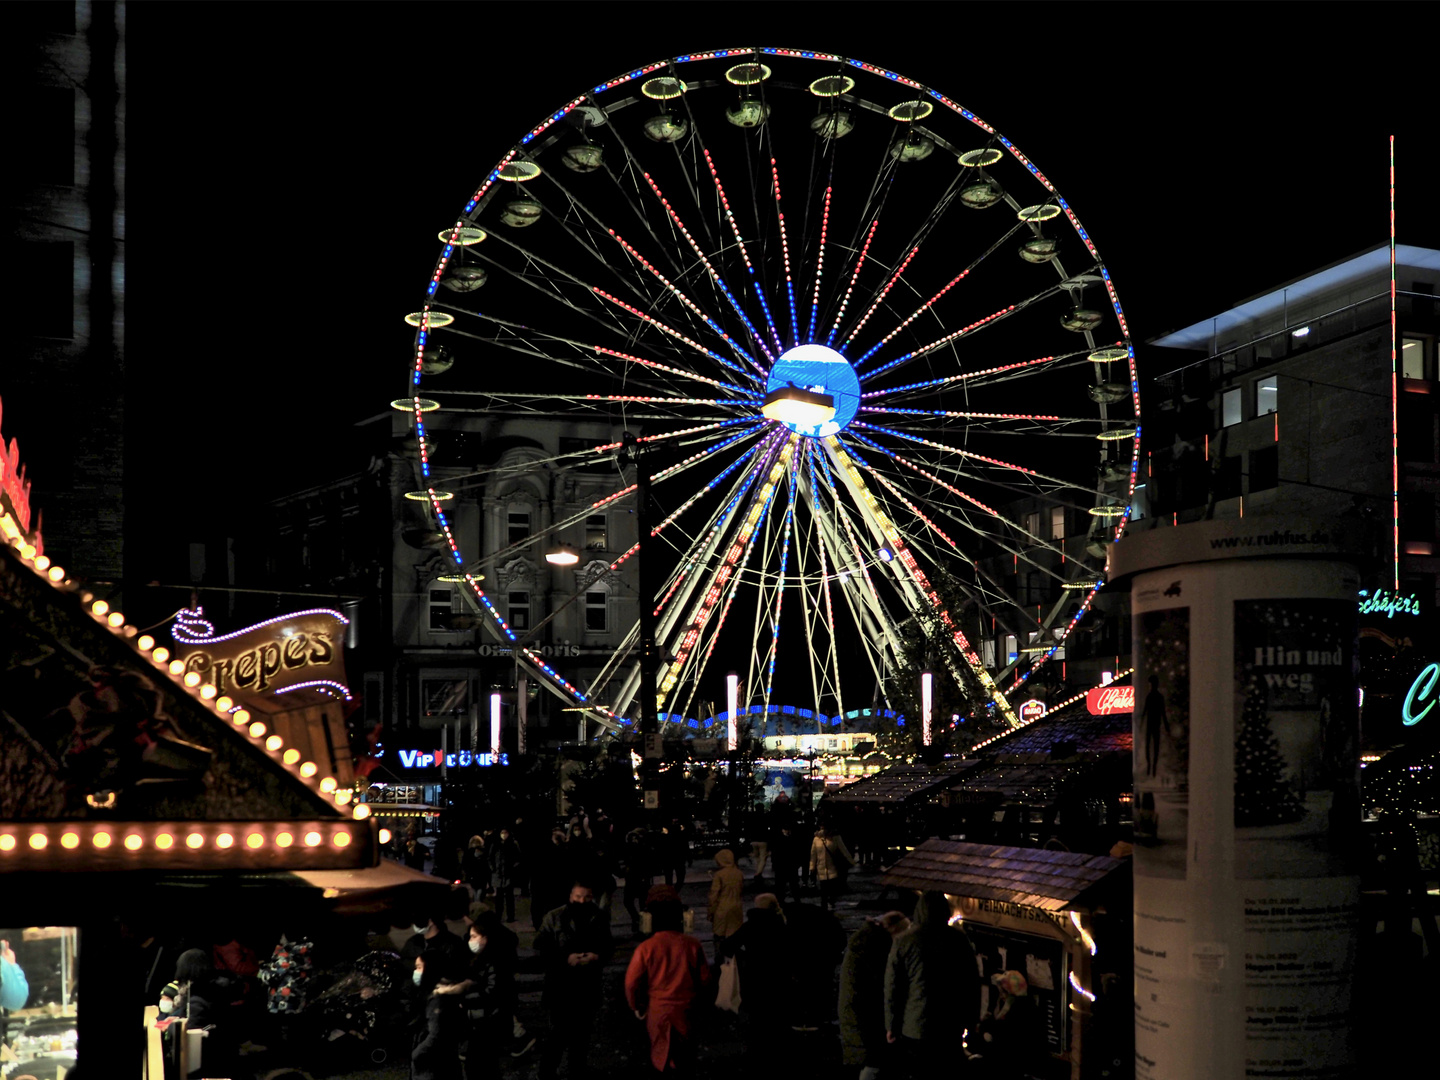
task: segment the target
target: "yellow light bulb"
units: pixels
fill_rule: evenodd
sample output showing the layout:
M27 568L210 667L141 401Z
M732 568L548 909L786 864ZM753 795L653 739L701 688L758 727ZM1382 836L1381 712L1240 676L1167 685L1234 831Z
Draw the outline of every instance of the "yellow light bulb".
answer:
M154 841L157 849L164 850L170 849L174 843L174 837L168 833L161 833L156 836Z
M287 848L292 845L294 839L292 834L288 832L280 832L275 837L275 843L282 848Z
M50 565L50 559L46 555L41 555L34 560L34 564L37 570L44 571L48 569Z
M201 681L201 677L198 672L190 671L185 674L183 680L185 686L193 688L199 685ZM172 671L174 666L172 663ZM179 664L179 661L174 662Z
M334 792L334 797L337 804L343 806L350 802L354 794L349 789L342 789Z
M47 572L49 579L53 582L59 583L64 579L65 575L63 568L56 566L51 566Z
M92 837L92 845L98 849L106 849L112 844L112 836L108 832L98 831Z
M107 622L110 627L118 628L124 625L124 615L117 611L110 613L107 617Z
M280 750L283 745L283 739L277 735L271 735L266 739L266 749L272 752L276 752Z
M109 606L107 602L103 600L96 600L91 606L93 613L98 616L104 616L109 610Z
M325 777L320 781L319 786L320 790L325 793L330 793L336 790L337 783L334 777Z
M215 698L218 693L218 689L212 684L205 684L200 689L201 697L207 700Z
M217 847L221 849L227 849L233 846L234 840L233 836L228 833L221 833L216 836L215 841Z
M8 851L13 850L16 845L16 840L14 834L4 834L0 836L0 851Z
M189 848L194 849L198 849L203 846L204 838L200 833L190 833L186 838L186 843Z
M365 803L358 803L353 810L353 816L355 820L363 820L369 817L371 813L371 809L369 805Z
M152 659L159 664L163 664L169 660L170 654L168 649L164 647L155 648L152 654Z
M307 761L301 764L299 771L303 777L312 777L318 772L318 767L314 762Z
M265 735L267 729L265 724L259 721L255 721L248 726L248 733L255 738L259 738Z
M292 746L284 752L282 759L286 765L292 765L298 762L301 756L299 751Z
M344 847L349 845L351 838L348 833L340 832L334 835L333 841L335 846L340 847Z
M234 704L233 699L225 695L220 695L213 703L215 708L219 711L228 713Z
M140 835L132 833L127 835L124 841L124 845L128 850L133 851L139 850L143 845L143 839Z
M264 837L259 833L251 833L246 838L246 845L252 849L257 849L263 846L264 842Z
M139 637L136 643L137 647L143 651L150 651L155 646L155 639L151 636L147 634Z
M304 842L306 846L313 847L318 846L321 842L322 838L319 832L315 831L308 831L304 837Z
M48 845L48 837L42 833L33 833L29 838L29 846L35 850L42 850Z
M73 849L79 846L80 838L75 832L65 832L61 838L61 846L67 849Z
M184 673L185 667L184 663L178 659L170 661L168 668L169 672L173 675L180 675Z
M378 833L378 838L380 843L383 844L389 843L392 838L391 830L385 828L381 828Z

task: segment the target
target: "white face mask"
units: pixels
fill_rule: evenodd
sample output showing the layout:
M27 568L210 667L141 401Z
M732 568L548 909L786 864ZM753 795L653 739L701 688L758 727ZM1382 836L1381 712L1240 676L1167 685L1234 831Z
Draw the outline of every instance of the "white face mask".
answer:
M472 936L467 943L472 954L479 954L483 947L482 942Z
M413 984L417 986L421 985L423 976L423 972L419 970L415 970L412 975Z
M174 1009L174 1002L168 998L162 998L159 1002L159 1012L162 1014L170 1014Z

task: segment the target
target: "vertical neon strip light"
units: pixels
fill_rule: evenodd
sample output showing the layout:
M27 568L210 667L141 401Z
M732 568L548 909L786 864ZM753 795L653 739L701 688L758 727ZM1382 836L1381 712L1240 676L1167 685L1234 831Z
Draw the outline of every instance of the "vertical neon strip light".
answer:
M501 693L493 692L490 696L490 743L492 753L497 754L501 752Z
M1392 367L1391 375L1392 411L1392 527L1395 593L1399 594L1400 578L1400 544L1398 466L1398 367L1396 301L1396 260L1394 135L1390 139L1390 280Z
M738 674L732 671L726 675L726 694L728 719L727 728L727 747L732 752L738 749Z
M933 673L926 671L921 674L922 724L922 738L924 745L929 746L932 742L933 680Z

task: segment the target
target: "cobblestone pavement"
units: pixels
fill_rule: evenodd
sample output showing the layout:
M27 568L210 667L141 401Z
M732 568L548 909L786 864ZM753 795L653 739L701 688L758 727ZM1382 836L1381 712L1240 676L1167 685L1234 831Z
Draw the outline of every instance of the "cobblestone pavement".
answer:
M736 1077L756 1060L746 1060L748 1048L765 1061L767 1068L802 1069L810 1080L823 1080L848 1075L840 1066L838 1031L833 1022L814 1032L793 1032L784 1046L751 1046L746 1019L709 1008L700 1025L696 1080ZM626 1007L623 992L623 976L638 939L633 937L617 891L612 919L617 951L604 973L604 998L594 1034L590 1063L594 1080L617 1080L647 1076L647 1049L641 1025ZM517 921L509 924L521 937L522 970L519 978L520 1016L530 1033L544 1040L549 1025L541 1005L542 979L531 950L534 934L524 899L517 902ZM849 893L838 900L836 912L848 936L869 916L893 906L910 906L908 901L881 902L878 873L857 869L851 876ZM695 931L713 960L714 950L706 910L710 868L697 859L682 889L682 901L694 911ZM408 1061L392 1061L361 1070L326 1074L330 1080L409 1080ZM529 1080L536 1072L537 1048L522 1058L503 1061L505 1080ZM750 908L752 896L768 887L746 880L746 910ZM835 993L823 1003L824 1015L834 1021ZM752 871L747 857L740 864L750 879ZM805 902L818 905L816 897L808 896Z

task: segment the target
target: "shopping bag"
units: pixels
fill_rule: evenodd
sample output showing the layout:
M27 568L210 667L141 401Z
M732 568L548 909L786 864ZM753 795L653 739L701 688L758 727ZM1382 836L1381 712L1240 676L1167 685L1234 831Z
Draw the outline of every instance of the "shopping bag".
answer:
M737 962L734 958L728 958L721 964L716 1001L716 1006L722 1010L739 1013L741 1001L741 993Z

